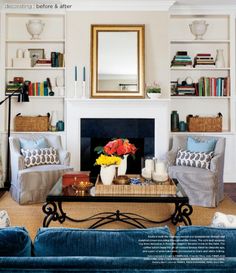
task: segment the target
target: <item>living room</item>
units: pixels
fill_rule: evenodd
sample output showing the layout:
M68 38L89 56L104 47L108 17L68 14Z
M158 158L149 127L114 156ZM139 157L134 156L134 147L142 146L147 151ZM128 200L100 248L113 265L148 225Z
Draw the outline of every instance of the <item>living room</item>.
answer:
M236 175L234 171L236 162L235 59L236 8L235 1L170 0L109 0L25 1L1 0L0 19L0 88L5 91L0 94L0 218L1 227L24 227L28 232L29 240L35 241L35 249L45 229L58 227L88 230L97 228L96 235L86 235L87 240L98 240L100 227L111 234L121 229L130 232L138 228L168 228L169 234L162 230L156 235L174 236L179 226L224 227L224 231L218 235L223 236L229 228L232 232L231 242L235 242L236 192ZM46 156L29 154L35 149L50 152L51 159L46 162ZM152 260L152 268L141 265L138 271L151 269L155 272L161 272ZM220 270L233 270L234 261L219 266ZM109 183L104 177L108 167L112 167L112 177ZM51 254L47 256L90 256L71 254ZM35 250L35 256L44 256L41 251ZM217 235L209 233L201 230L206 237ZM119 171L122 164L126 164L127 170ZM123 272L134 269L130 264ZM147 237L140 233L134 239ZM68 260L61 260L70 267ZM19 263L11 268L19 269ZM108 264L99 266L105 270ZM109 163L111 159L119 163ZM97 249L92 243L89 247ZM128 253L120 256L129 257Z

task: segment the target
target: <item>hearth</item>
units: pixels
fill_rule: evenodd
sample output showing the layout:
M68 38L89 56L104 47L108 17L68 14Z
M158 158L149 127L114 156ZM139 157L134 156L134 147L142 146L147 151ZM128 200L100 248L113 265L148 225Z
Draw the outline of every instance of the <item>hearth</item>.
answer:
M91 170L91 178L94 182L100 170L100 166L94 166L95 161L98 156L94 149L97 146L103 146L109 141L114 138L127 138L138 148L134 160L130 155L128 158L128 164L127 173L132 174L141 172L142 163L145 156L154 156L155 152L154 137L155 122L154 119L144 118L146 119L138 118L81 118L81 139L80 141L81 145L80 150L81 166L81 170L84 171Z

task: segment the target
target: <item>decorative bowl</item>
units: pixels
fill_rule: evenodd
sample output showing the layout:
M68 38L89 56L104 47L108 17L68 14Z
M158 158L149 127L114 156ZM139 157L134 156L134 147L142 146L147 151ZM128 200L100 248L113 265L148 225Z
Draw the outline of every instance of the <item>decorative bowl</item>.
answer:
M205 20L196 20L192 22L193 23L189 25L191 31L194 36L195 34L195 40L200 40L204 39L202 37L205 33L207 29L208 25Z
M114 184L121 185L125 185L130 184L129 177L124 175L120 175L116 177L113 181Z
M77 183L74 183L72 186L72 187L75 191L75 194L78 195L85 195L94 185L93 183L86 181L81 181Z
M157 99L161 97L161 93L147 93L147 96L151 99Z

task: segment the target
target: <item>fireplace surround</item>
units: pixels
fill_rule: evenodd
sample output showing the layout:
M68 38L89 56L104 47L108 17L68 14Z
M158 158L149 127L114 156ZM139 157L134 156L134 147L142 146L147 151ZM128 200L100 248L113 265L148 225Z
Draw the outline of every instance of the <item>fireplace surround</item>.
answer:
M66 99L67 115L67 150L71 152L71 163L75 170L81 170L81 125L83 119L106 119L110 118L117 119L153 119L154 123L154 157L163 158L169 147L169 99L160 99L156 100L144 99Z

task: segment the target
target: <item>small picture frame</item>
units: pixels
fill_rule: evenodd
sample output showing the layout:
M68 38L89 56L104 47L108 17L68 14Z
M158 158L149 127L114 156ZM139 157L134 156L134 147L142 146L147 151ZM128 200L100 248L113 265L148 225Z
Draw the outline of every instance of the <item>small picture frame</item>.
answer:
M171 96L173 96L177 94L176 89L177 91L177 86L178 82L176 81L171 81Z
M34 67L36 63L37 60L39 59L43 59L44 57L44 49L41 49L35 48L33 49L28 49L30 55L31 61L31 66Z

